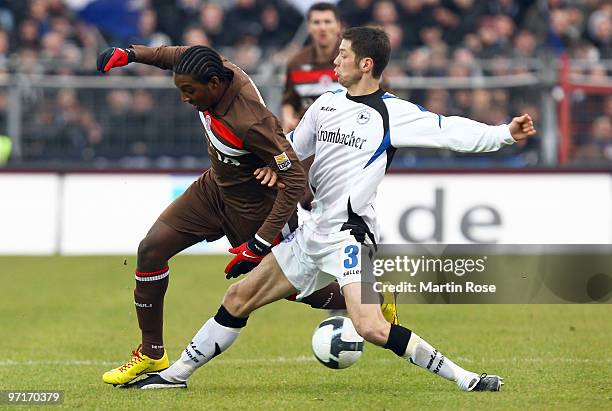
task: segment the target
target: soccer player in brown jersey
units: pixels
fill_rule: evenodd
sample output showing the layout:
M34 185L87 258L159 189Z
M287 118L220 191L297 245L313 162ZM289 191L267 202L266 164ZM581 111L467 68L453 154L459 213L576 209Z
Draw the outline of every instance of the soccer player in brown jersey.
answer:
M295 128L303 114L316 98L328 90L341 87L337 81L333 61L336 56L340 40L341 23L338 17L338 10L334 4L321 2L313 4L307 11L307 24L312 43L304 48L288 62L285 88L282 103L282 119L285 132L289 132Z
M266 108L256 87L245 72L206 46L182 47L156 47L132 46L126 49L110 47L98 57L98 68L101 72L136 62L174 70L174 83L181 92L182 100L195 108L202 122L207 140L211 167L160 215L138 247L136 277L134 297L139 326L142 332L142 343L127 363L104 374L103 381L112 384L125 384L141 374L165 369L169 364L163 341L163 302L169 279L168 260L177 253L203 240L212 242L226 235L233 248L229 251L236 255L225 270L227 277L237 277L253 269L278 241L297 227L296 205L304 190L305 178L302 166L284 135L278 119ZM313 299L301 301L318 308L345 306L336 283ZM271 169L283 181L284 190L272 189L276 175L270 181Z

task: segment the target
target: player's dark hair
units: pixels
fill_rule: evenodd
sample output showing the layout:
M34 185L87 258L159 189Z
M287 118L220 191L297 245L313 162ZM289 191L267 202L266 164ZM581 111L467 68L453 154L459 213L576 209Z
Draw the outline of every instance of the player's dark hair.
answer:
M390 54L390 43L387 34L381 29L370 27L355 27L345 30L342 35L342 39L351 40L351 48L355 54L357 62L366 57L372 58L374 65L372 76L378 79L389 62Z
M199 82L208 83L213 76L217 76L221 80L231 80L234 74L232 70L224 67L223 62L219 54L210 47L197 45L188 48L181 56L173 68L174 74L184 74L189 75Z
M336 20L339 20L339 13L338 9L335 4L326 2L318 2L310 6L307 12L307 20L310 20L311 14L314 11L332 11Z

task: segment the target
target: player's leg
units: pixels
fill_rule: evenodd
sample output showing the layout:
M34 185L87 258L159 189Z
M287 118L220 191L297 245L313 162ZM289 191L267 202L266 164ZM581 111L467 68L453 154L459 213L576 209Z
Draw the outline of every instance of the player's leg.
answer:
M135 275L136 281L134 292L134 302L142 339L139 348L134 351L132 357L126 364L106 372L103 376L103 381L110 384L124 384L132 380L142 373L158 371L169 367L169 361L163 344L163 315L164 297L169 283L169 272L168 261L173 255L199 241L198 237L190 234L178 232L162 221L157 220L141 242L138 249L137 267Z
M274 202L274 196L268 198L262 192L260 198L245 200L246 204L256 200L259 204L257 208L258 211L247 215L243 212L235 211L228 207L224 211L222 219L222 224L223 230L232 246L235 247L251 239L264 222ZM346 306L338 284L334 282L304 298L296 301L295 294L286 298L290 301L294 301L309 305L313 308L318 309L345 310ZM297 229L298 217L296 211L287 223L279 236L279 241L285 238L291 233Z
M136 286L134 292L134 299L139 326L142 334L142 342L140 348L134 351L131 359L123 365L107 372L103 376L103 381L112 384L125 384L143 373L161 370L169 366L169 362L163 344L163 309L165 292L168 286L169 274L168 260L177 253L202 240L214 241L223 235L216 213L214 192L211 196L206 187L208 182L212 181L211 175L206 173L195 182L161 214L139 245L136 274Z
M378 305L374 304L364 304L363 301L373 301L371 296L362 296L362 292L375 292L369 287L359 282L353 282L343 286L342 290L345 297L348 311L357 331L363 338L372 343L392 351L397 355L422 368L456 383L461 390L468 391L497 391L503 383L501 378L496 376L481 376L461 368L443 355L426 341L410 330L400 325L390 324L385 320Z
M134 383L131 387L136 388L165 388L186 387L185 382L197 369L228 349L238 337L242 328L246 326L249 315L258 308L270 303L284 298L297 291L284 275L273 254L264 257L260 264L244 278L229 287L224 297L223 302L215 316L209 319L196 334L175 363L157 376L152 376L144 380Z
M161 220L157 220L140 243L137 256L136 283L134 294L134 301L139 325L142 335L142 345L140 351L152 359L159 359L164 355L163 334L163 315L164 297L169 283L169 271L168 260L177 253L199 242L201 238L192 234L179 232Z

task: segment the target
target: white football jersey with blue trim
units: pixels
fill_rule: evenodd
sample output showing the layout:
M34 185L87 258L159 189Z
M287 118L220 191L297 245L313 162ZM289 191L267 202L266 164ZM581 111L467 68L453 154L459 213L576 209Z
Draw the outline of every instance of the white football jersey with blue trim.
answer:
M314 155L314 160L309 173L309 182L314 193L312 206L311 219L305 222L315 232L326 234L339 231L342 225L348 221L362 220L377 239L375 203L377 189L391 161L395 148L412 147L445 148L462 152L480 152L495 151L514 142L507 125L490 126L462 117L447 117L429 112L423 108L381 90L367 96L350 96L344 88L336 91L323 94L309 108L296 128L288 136L299 158L304 159Z

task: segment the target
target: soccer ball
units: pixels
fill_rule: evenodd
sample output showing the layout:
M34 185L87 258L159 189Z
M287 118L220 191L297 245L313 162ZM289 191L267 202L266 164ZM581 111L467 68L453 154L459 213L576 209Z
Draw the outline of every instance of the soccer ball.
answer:
M327 319L320 323L313 334L312 341L312 346L313 352L318 361L327 367L334 369L341 369L346 368L356 363L361 356L363 351L363 343L364 339L357 333L351 320L348 318L340 316L336 316Z

